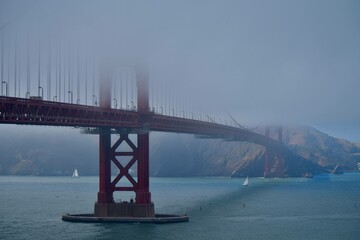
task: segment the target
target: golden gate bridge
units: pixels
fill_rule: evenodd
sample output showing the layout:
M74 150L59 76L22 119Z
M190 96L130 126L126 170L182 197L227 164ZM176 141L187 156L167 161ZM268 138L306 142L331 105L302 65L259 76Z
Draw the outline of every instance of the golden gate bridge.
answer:
M231 141L246 141L263 146L267 149L264 161L264 177L281 177L283 173L283 157L290 151L281 143L282 135L281 128L276 129L278 133L278 141L270 138L270 128L266 128L265 135L226 122L204 114L189 114L183 101L176 102L176 90L167 90L162 86L151 85L146 66L135 61L128 63L122 61L120 65L112 61L102 62L89 49L59 41L46 41L39 38L20 42L16 35L5 39L5 32L2 30L1 47L1 84L0 107L0 124L12 124L54 126L81 127L99 135L99 190L93 214L73 215L64 215L62 219L70 221L86 221L167 222L188 221L188 216L156 215L149 187L149 133L153 131L192 134L205 138L216 138ZM114 192L131 191L135 193L135 202L116 203L113 198ZM130 169L136 165L137 178L130 175ZM118 174L112 177L112 168L116 168ZM135 135L137 140L133 140L128 135ZM114 133L117 137L114 142L111 137ZM124 179L128 183L123 185Z

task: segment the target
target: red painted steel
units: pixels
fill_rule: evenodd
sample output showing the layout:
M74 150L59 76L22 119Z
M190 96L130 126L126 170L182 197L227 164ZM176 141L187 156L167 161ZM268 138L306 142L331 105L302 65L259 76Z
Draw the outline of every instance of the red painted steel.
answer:
M98 203L110 203L114 202L113 197L113 192L111 188L111 136L110 129L107 127L101 127L99 135L99 182ZM99 98L100 102L100 107L103 109L111 109L111 98L110 85L111 77L106 74L102 73L102 83L100 87L100 94Z
M146 132L137 134L138 142L138 185L136 191L136 203L140 204L144 204L151 203L151 194L149 190L149 133L145 131ZM148 88L149 84L148 81L148 77L144 66L138 66L136 70L137 96L138 107L138 111L140 114L140 121L143 126L147 126L151 116L149 113L149 92Z
M276 151L287 151L286 147L274 140L263 135L244 129L213 123L177 117L173 117L155 114L151 112L141 114L136 111L132 111L113 109L106 109L99 107L44 101L26 99L9 97L0 97L0 124L13 124L36 125L59 126L82 127L106 127L134 132L153 131L165 132L184 133L208 136L215 138L237 141L246 141L270 148Z
M118 169L118 173L116 177L112 180L111 185L111 195L115 191L136 191L138 188L138 182L131 176L129 172L131 167L138 161L139 157L139 149L129 138L128 133L121 133L119 138L114 145L110 148L110 159ZM116 186L122 178L126 178L132 186ZM117 157L124 157L129 156L132 158L125 165L121 164ZM127 144L131 149L131 151L116 151L122 144Z
M98 203L112 203L113 201L113 193L111 187L111 170L110 153L111 135L109 129L103 128L102 128L99 134L99 186L98 199Z
M138 65L136 68L136 75L137 95L137 101L138 107L137 105L138 112L142 113L146 113L149 112L149 95L148 86L149 88L148 77L146 71L146 69L142 66Z
M149 135L148 133L146 134L138 134L138 147L139 151L138 168L138 187L136 190L136 203L142 204L151 203L151 195L149 189Z
M111 76L106 73L101 76L102 80L99 97L100 107L45 101L34 99L26 99L10 97L0 97L0 124L15 124L38 125L84 127L99 128L99 182L98 203L114 203L113 195L114 191L135 191L137 204L151 204L151 194L149 190L149 131L155 131L195 134L208 137L224 139L234 141L245 141L261 145L266 147L265 157L264 176L269 176L270 166L269 155L274 156L268 152L271 147L272 151L283 152L288 150L282 143L282 129L278 130L280 143L269 137L269 128L266 128L265 136L245 129L232 127L214 123L182 118L159 115L149 111L149 104L148 81L146 71L138 67L136 71L137 91L137 111L111 109ZM279 155L275 171L282 174L283 162L282 155ZM111 181L111 161L117 167L119 171L117 176ZM137 162L137 181L129 174L130 168ZM111 135L114 131L120 134L120 138L111 147ZM122 143L127 143L132 151L116 151ZM132 186L117 186L122 178L126 178ZM125 165L119 162L117 157L132 157ZM131 133L137 134L137 146L128 138Z
M264 177L283 177L283 152L285 151L276 151L276 149L271 149L267 146L265 151L264 158ZM279 145L283 146L282 143L282 127L279 127L275 130L277 130L277 141ZM271 138L270 137L270 127L266 127L265 130L265 137Z
M137 134L137 146L128 138L129 132L120 132L120 137L112 147L110 147L111 143L110 132L107 127L100 127L100 139L99 143L100 149L100 173L99 171L100 184L98 196L98 203L113 203L113 193L116 191L134 191L136 194L136 204L146 204L151 203L151 194L149 190L149 136L148 132ZM148 82L146 74L140 68L137 75L138 103L138 120L142 125L146 125L149 121ZM100 107L104 109L108 109L111 107L111 103L109 77L105 75L103 77L103 83L101 87L100 103ZM130 168L137 162L137 183L135 180L129 173ZM118 169L118 174L111 182L111 160ZM126 156L132 156L131 160L124 166L118 161L117 157L123 157ZM122 143L126 143L130 147L132 151L116 151ZM126 178L132 186L117 186L122 178Z
M135 132L154 131L165 132L184 133L208 136L215 138L232 140L237 141L245 141L271 148L277 151L285 151L287 150L283 145L272 139L263 135L244 129L213 123L177 117L173 117L156 114L151 112L141 113L134 111L111 109L106 109L99 107L36 100L8 97L0 97L0 124L13 124L36 125L59 126L82 127L106 127Z
M283 157L281 152L279 152L278 155L278 163L277 167L276 172L277 177L283 177ZM278 128L278 142L282 144L283 141L282 128L280 125Z
M101 107L90 106L62 103L38 100L7 97L0 97L0 123L5 124L16 124L37 125L60 126L83 127L112 127L135 128L139 128L138 119L138 113L134 111L130 111L110 109L105 109Z
M264 177L268 177L269 175L269 153L267 148L265 149L264 164ZM270 138L270 129L271 128L267 127L265 129L265 136L269 138Z

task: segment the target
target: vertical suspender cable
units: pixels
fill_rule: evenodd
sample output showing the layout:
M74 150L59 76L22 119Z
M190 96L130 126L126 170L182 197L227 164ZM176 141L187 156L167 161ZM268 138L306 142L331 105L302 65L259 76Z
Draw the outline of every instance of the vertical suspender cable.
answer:
M116 93L116 72L113 72L112 76L113 88L114 89L113 94L114 104L114 108L117 109L117 100L116 96L117 98Z
M59 68L59 58L58 53L60 52L56 51L57 53L55 57L56 62L55 63L55 91L53 99L54 101L58 99L55 98L57 98L58 88L57 90L58 84Z
M4 36L5 32L4 34L4 29L2 29L2 36L1 51L1 96L3 93L3 85L2 83L4 79L3 80L4 76Z
M79 67L80 63L80 59L79 46L77 49L77 104L80 104L80 65Z
M169 110L168 108L169 111L169 116L171 116L171 93L169 88L168 95L169 105L168 103L169 107L168 106Z
M96 74L98 74L95 70L95 65L96 67L95 60L94 58L94 62L93 77L93 93L95 104L96 105L98 105L98 99L96 93L96 83L97 77L96 79Z
M158 82L155 87L155 90L157 90L156 93L156 111L159 112L159 92L158 88L159 90Z
M18 45L17 40L17 35L15 32L15 55L14 59L15 57L14 62L15 66L14 73L14 97L16 97L17 87L17 43Z
M8 80L6 84L5 82L5 86L6 88L4 92L5 92L5 96L9 95L8 94L8 91L10 83L10 79L11 65L11 42L9 42L8 58L8 75L7 80ZM0 83L3 85L4 82Z
M126 68L125 73L125 80L126 88L125 86L126 93L125 91L126 97L125 95L126 106L125 106L127 110L128 108L128 71Z
M38 53L38 95L40 98L41 94L40 96L40 91L41 85L40 87L41 82L39 81L41 81L40 72L41 68L40 70L41 58L41 52L40 48L41 42L40 44L40 40L39 38Z
M133 92L134 88L133 90L134 82L136 77L135 76L135 72L133 71L131 71L131 76L130 80L131 88L131 109L135 108L134 107L134 98L133 98L134 96Z
M30 51L29 40L28 38L27 47L27 88L26 97L29 97L30 95Z
M85 105L87 105L88 91L88 73L87 75L88 69L88 59L86 55L85 64ZM80 65L79 67L79 72L80 70Z
M62 61L61 57L62 53L61 55L61 44L60 42L59 51L59 74L58 85L57 89L58 87L58 99L60 103L61 99L61 70L62 72L61 65L61 59Z
M69 49L68 64L68 102L71 103L72 103L72 94L71 90L72 92L71 85L71 61L70 46Z
M154 101L155 103L154 97L155 99L155 91L154 84L149 85L151 86L151 94L152 92L151 96L152 94L151 99L151 105L153 106L151 106L153 111L155 112L154 109L155 111Z
M64 60L63 64L64 62L63 67L64 65L63 69L64 73L63 74L63 101L66 102L66 49L64 44L64 51L63 62Z
M18 62L18 80L19 78L18 85L18 89L17 93L18 95L16 96L20 97L20 93L21 77L21 52L19 49L19 54L20 58Z
M120 70L120 76L119 74L120 78L120 92L119 90L120 94L119 98L120 96L120 108L122 108L122 97L123 99L122 88L123 76L123 72L124 71Z
M50 101L51 99L51 38L49 41L48 58L48 63L47 80L47 100Z
M168 90L164 89L164 112L165 116L167 112L167 91Z

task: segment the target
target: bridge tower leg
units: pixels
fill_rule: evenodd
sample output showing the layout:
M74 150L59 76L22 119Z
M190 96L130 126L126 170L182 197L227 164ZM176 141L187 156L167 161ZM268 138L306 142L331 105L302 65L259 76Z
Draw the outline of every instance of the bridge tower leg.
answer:
M99 139L99 181L98 204L108 204L113 202L113 193L110 187L111 177L111 159L110 161L111 137L110 128L100 128ZM100 108L111 108L111 87L110 89L111 76L108 74L102 73L103 83L100 87Z
M99 130L99 191L97 197L97 201L95 204L95 211L94 215L98 217L101 216L108 216L110 207L113 202L113 191L111 188L111 158L110 154L111 146L111 131L109 127L101 127ZM110 85L111 75L102 72L101 79L102 77L102 84L100 85L100 89L99 100L101 108L111 108L111 96Z
M264 177L269 177L269 152L267 148L265 149L264 164ZM270 137L270 129L267 125L265 128L265 135L266 137Z
M282 153L277 153L273 152L268 149L265 150L264 159L264 177L283 177L283 157ZM277 139L281 144L282 142L282 128L281 126L277 128ZM270 128L268 125L265 129L265 136L270 138Z
M138 147L139 151L138 166L138 187L136 191L136 203L141 204L151 204L151 194L149 190L149 132L145 129L143 129L143 132L138 134ZM140 114L140 122L144 125L146 125L146 122L149 115L149 88L148 77L146 72L143 66L138 66L136 69L137 98L138 110Z
M278 153L277 157L278 161L278 164L276 166L276 173L277 177L283 177L283 158L282 153ZM282 137L282 128L280 125L277 130L278 130L278 140L281 144L283 140Z
M111 186L111 165L110 154L111 145L110 147L111 141L110 129L102 128L100 129L99 138L99 182L98 203L101 204L105 204L112 203L113 201L113 192L110 186Z

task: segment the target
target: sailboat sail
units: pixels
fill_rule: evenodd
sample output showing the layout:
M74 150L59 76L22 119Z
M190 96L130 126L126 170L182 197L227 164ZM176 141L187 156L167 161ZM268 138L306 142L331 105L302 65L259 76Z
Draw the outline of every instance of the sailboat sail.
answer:
M73 173L72 177L79 177L78 171L76 168Z
M248 177L247 177L244 182L243 185L244 186L248 186Z

